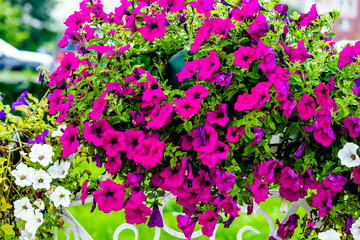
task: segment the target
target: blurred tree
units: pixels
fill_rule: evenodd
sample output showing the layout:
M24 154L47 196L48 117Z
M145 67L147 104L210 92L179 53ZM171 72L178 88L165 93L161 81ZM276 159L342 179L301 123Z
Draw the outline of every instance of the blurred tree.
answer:
M6 41L15 46L18 46L27 39L30 37L29 32L21 28L22 23L20 18L21 18L21 6L13 6L9 1L5 0L0 0L0 9L3 9L0 12L0 38Z
M17 48L31 50L35 51L38 47L47 42L54 41L57 36L57 32L51 27L54 25L54 21L51 15L52 11L57 4L57 0L0 0L2 2L7 2L11 4L13 8L18 9L20 8L20 19L21 23L19 29L19 31L27 33L28 38L21 42L15 43ZM9 43L12 43L10 39L7 39ZM13 30L9 28L10 32Z

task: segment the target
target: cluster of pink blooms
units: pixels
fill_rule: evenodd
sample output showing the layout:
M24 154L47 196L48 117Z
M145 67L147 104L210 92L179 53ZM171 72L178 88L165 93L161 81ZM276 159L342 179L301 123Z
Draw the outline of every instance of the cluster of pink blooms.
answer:
M187 61L181 72L176 75L181 84L188 79L196 79L192 85L169 101L169 94L165 92L159 77L137 66L120 81L108 81L100 87L92 82L81 85L84 89L77 97L65 91L78 85L88 78L94 79L92 70L100 66L90 61L85 55L95 51L97 60L105 59L116 59L120 64L130 48L130 44L118 46L100 44L84 47L90 40L98 37L94 29L85 24L94 21L118 26L151 42L164 37L170 23L166 16L175 13L186 31L186 1L166 0L133 2L122 0L121 5L109 14L104 12L101 1L84 0L80 4L81 11L70 16L65 23L68 28L58 46L65 47L69 40L79 44L78 51L83 57L68 52L60 66L50 77L49 86L55 88L49 98L49 114L58 114L56 124L65 122L67 126L62 137L63 157L76 153L81 144L94 147L97 153L94 159L100 168L104 162L104 168L115 177L126 166L127 178L122 185L109 179L100 183L93 196L100 210L107 212L125 209L127 223L137 224L144 223L149 219L148 225L162 227L163 222L156 202L151 210L145 203L149 203L142 187L146 181L153 190L160 188L173 193L177 198L177 203L182 205L184 214L177 217L178 226L189 240L197 222L201 224L203 235L212 236L220 212L226 212L230 218L224 223L227 228L238 215L237 198L230 193L239 177L223 168L233 145L244 140L247 134L244 125L237 125L235 120L229 113L239 116L244 112L261 109L275 99L280 103L277 108L286 118L297 117L305 122L304 132L313 133L313 139L327 148L335 139L332 123L332 113L337 111L337 104L330 96L337 87L333 76L327 83L320 81L311 94L305 92L295 103L294 87L290 85L290 77L296 75L303 81L307 76L299 71L291 72L286 68L291 64L302 63L314 57L306 49L304 40L299 41L296 47L285 41L289 28L286 22L296 23L299 29L308 27L319 17L314 5L308 14L302 14L297 21L287 19L287 5L278 4L274 9L284 20L282 31L283 41L278 42L285 52L281 55L262 41L262 37L275 30L263 13L264 9L257 0L248 0L235 7L222 0L221 4L232 7L227 18L209 17L219 3L213 0L199 0L188 3L196 12L205 16L190 48L190 53L198 53L205 41L213 37L225 40L237 22L250 22L248 32L251 43L246 46L239 46L234 52L233 65L239 69L248 69L255 61L268 80L257 82L248 92L239 92L233 102L222 100L210 109L208 103L214 94L208 91L210 83L225 90L233 81L235 74L222 71L223 57L215 50L208 51L204 57ZM333 209L331 199L342 189L348 179L334 173L319 182L313 178L311 168L299 174L276 159L254 164L254 179L249 187L255 202L259 204L267 199L270 184L280 185L279 194L291 203L306 196L308 189L317 189L313 199L313 206L318 208L320 218ZM114 121L114 100L130 105L131 111L126 113L131 119L124 124ZM360 118L349 116L343 120L343 133L355 137L360 136ZM346 48L340 53L339 70L357 59L360 49L358 45ZM170 126L183 124L194 119L200 119L189 131L171 132L170 136L164 137ZM171 166L166 149L168 145L175 146L176 151L187 152L186 157L178 157L176 164ZM252 127L251 132L254 136L250 142L253 147L261 143L266 133L263 127ZM90 110L73 108L74 103L87 101L90 94L95 100L87 104ZM306 146L304 141L294 156L300 158ZM143 9L157 4L162 10L152 10L144 13ZM355 181L360 182L360 168L354 168ZM286 227L292 230L298 219L292 219ZM211 205L210 209L202 211L204 204ZM142 27L138 24L142 15ZM113 29L109 34L116 34ZM82 193L87 194L86 188Z

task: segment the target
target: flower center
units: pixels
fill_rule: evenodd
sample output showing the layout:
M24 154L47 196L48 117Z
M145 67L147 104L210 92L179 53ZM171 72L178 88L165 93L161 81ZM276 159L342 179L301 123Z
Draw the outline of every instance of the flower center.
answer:
M26 210L28 209L28 208L25 204L22 208Z
M39 157L39 160L43 160L44 158L43 154L42 156L41 154Z
M153 90L158 89L158 85L156 84L152 84L151 89Z
M158 27L157 23L152 23L150 26L151 31L152 30Z
M194 96L195 99L199 99L200 98L200 94L198 93L197 92Z
M189 104L185 104L187 105L184 105L184 107L187 111L190 107Z
M64 194L59 194L61 195L58 197L63 198L66 196Z
M21 175L20 178L22 180L26 179L26 175Z
M39 179L38 180L39 183L43 183L45 181L41 178Z
M223 118L225 116L223 112L218 112L217 114L217 118Z
M117 143L117 139L115 138L114 137L111 141L112 146L113 145Z
M105 194L106 197L108 197L111 196L109 197L113 196L113 192L109 191L108 190Z
M352 154L351 157L352 160L355 160L356 159L356 155L354 154Z
M246 62L249 58L248 56L243 56L243 60Z

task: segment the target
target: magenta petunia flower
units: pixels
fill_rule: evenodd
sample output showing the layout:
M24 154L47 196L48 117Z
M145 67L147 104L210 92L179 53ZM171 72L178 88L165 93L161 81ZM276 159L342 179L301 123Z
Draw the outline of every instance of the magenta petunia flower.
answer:
M155 77L150 74L150 72L147 72L147 78L149 83L149 87L144 91L144 94L142 98L144 102L145 101L149 102L155 97L159 98L165 101L166 97L163 92L163 91L160 86L159 87L158 81Z
M210 37L211 35L212 28L214 27L214 18L208 18L204 20L203 19L204 23L197 32L197 35L195 36L194 43L190 45L191 50L189 51L192 53L194 53L198 51L200 47L206 39Z
M221 206L224 210L224 212L230 214L232 216L237 217L239 216L238 211L239 213L240 209L237 205L237 200L236 196L234 199L232 196L227 196L226 199L221 202Z
M276 66L276 55L274 49L266 45L261 41L259 41L258 44L258 48L256 49L256 53L258 58L262 57L262 59L260 65L260 69L265 73L270 72L275 70Z
M343 186L348 182L348 179L340 175L334 173L330 173L328 177L325 177L322 183L321 183L324 188L325 189L329 189L333 192L339 192L343 190Z
M314 94L317 98L316 99L316 103L320 106L327 105L329 97L330 91L330 90L327 85L324 84L320 81L318 86L314 89Z
M85 180L82 185L81 192L81 196L80 198L82 202L82 204L84 204L86 199L88 196L88 180Z
M266 20L266 17L262 14L258 14L258 15L253 22L249 25L249 29L248 31L250 36L257 42L259 41L261 37L265 36L265 32L266 34L270 29L270 27Z
M315 113L315 103L314 99L310 96L306 95L308 94L306 92L298 102L296 106L296 108L299 114L300 119L305 120L309 120Z
M194 101L192 98L188 97L184 97L186 98L181 98L176 101L177 105L175 108L175 110L182 118L187 119L194 115L199 113L200 111L201 106L201 102L197 101Z
M211 169L215 169L216 166L221 164L221 160L226 160L229 150L229 146L226 144L220 141L217 141L212 152L208 153L201 153L199 158L203 165L204 165L210 168Z
M194 8L196 8L197 12L206 16L204 17L210 17L211 13L210 12L212 9L213 11L216 4L217 3L213 0L196 0L198 1L194 1L190 2L190 5Z
M173 13L178 12L182 12L182 10L186 8L186 6L182 6L185 1L183 0L160 0L156 2L160 5L158 6L160 6L165 9L170 9L170 12Z
M101 118L102 114L102 112L106 109L107 105L107 101L105 98L107 94L107 91L103 91L103 92L99 98L95 101L93 101L93 109L89 115L90 118L94 120L97 120Z
M183 185L185 180L184 175L184 169L180 166L178 165L173 168L170 166L166 168L161 172L160 176L164 178L164 185L168 186L166 187L174 188L179 187Z
M358 45L352 46L348 45L340 52L339 59L338 64L337 64L339 69L342 70L343 68L344 67L352 62L357 62L358 60L358 56L360 53L360 46Z
M270 100L271 96L268 91L269 91L270 87L270 84L266 82L260 82L256 84L256 85L251 91L252 95L257 96L258 98L258 102L254 105L254 109L259 109L264 106L266 102Z
M177 220L178 224L177 227L182 230L186 238L189 240L191 239L191 236L194 230L196 223L198 219L197 217L195 218L190 218L190 217L186 215L182 215L180 214L178 215L177 216Z
M355 167L352 171L352 176L354 180L354 181L356 184L360 184L360 167Z
M275 170L278 165L278 162L275 160L268 160L260 164L258 164L254 165L254 169L255 177L256 178L260 180L264 177L264 181L268 183L272 183L271 182L275 183L276 181L276 179Z
M194 60L192 61L186 62L185 66L182 68L181 72L180 72L177 74L176 75L178 79L181 83L186 79L192 78L196 73L198 70L199 66L199 62L198 60Z
M121 155L118 153L117 155L112 157L110 156L107 157L107 160L104 166L105 170L106 168L110 174L115 175L121 169L122 165L121 159Z
M76 153L80 144L78 139L77 134L80 133L80 130L72 125L67 125L66 129L65 129L64 133L59 140L62 143L63 153L62 157L67 157L74 153Z
M213 151L216 143L218 139L218 132L208 123L207 122L204 126L200 125L195 129L192 130L192 134L191 135L193 138L193 146L195 151L201 153L209 153Z
M150 41L154 41L155 38L162 38L165 34L166 30L165 23L165 15L163 14L158 14L154 17L149 16L145 14L144 13L143 18L144 22L146 22L146 25L142 27L138 28L138 30L142 35L145 40Z
M107 118L105 118L99 121L90 123L91 122L85 122L84 126L83 135L86 141L91 142L96 146L101 146L103 143L103 136L105 132L109 129L112 129L111 125L108 123Z
M314 139L318 142L322 144L323 146L327 147L331 144L333 140L336 140L336 138L334 135L333 131L331 127L324 129L323 128L319 128L314 130Z
M128 200L124 208L125 208L125 214L126 222L130 224L137 224L146 223L147 219L147 217L151 215L152 211L151 210L148 206L143 203L136 201Z
M206 87L202 86L201 85L199 82L198 84L189 89L184 92L186 97L192 99L194 101L200 101L201 103L202 98L207 97L209 93L209 91Z
M331 201L332 195L329 189L324 191L318 191L317 194L314 195L312 205L314 207L319 207L319 217L325 217L328 213L329 211L332 212L332 205Z
M317 189L319 187L320 183L316 180L314 179L312 175L312 171L311 169L307 169L301 176L302 182L303 180L303 186L305 191L307 191L307 189Z
M149 129L158 129L170 123L171 123L172 115L174 109L173 105L166 102L165 101L164 106L160 106L156 104L153 110L150 115L147 116L150 120L147 125Z
M210 50L209 53L209 57L199 59L199 72L197 76L199 80L206 80L210 79L214 71L218 70L220 66L220 61L218 57L217 56L217 52L214 50Z
M122 144L125 140L125 136L124 132L117 131L112 128L111 128L106 131L105 132L103 136L103 147L106 152L107 155L110 156L114 157L117 156L119 151L125 152L126 150L126 146Z
M199 219L199 224L204 226L201 229L202 233L207 236L210 237L213 235L213 232L215 228L217 221L218 214L212 209L207 209L204 214L199 215L198 221Z
M234 143L239 141L239 135L241 136L245 136L245 129L244 125L243 125L239 127L233 126L227 128L226 140L227 140Z
M241 67L241 68L248 69L249 69L250 65L250 63L254 61L259 59L260 58L256 55L256 51L254 48L246 46L240 46L239 49L234 52L234 64Z
M296 49L292 47L288 47L284 42L280 42L280 44L284 49L284 50L288 56L290 61L294 63L294 62L298 61L301 63L302 63L308 59L314 57L310 54L309 54L305 46L304 45L304 38L297 43L298 48Z
M210 123L210 124L214 124L216 123L220 126L225 127L229 119L226 113L226 106L227 104L220 103L219 105L218 103L218 110L216 111L210 112L206 112L207 116L206 121Z
M53 93L51 95L48 100L49 100L49 114L51 115L55 115L57 111L58 113L63 107L63 97L64 99L65 95L63 95L61 90L59 89L55 89Z
M249 189L252 193L253 196L256 203L259 204L264 201L268 198L268 185L260 180L259 181L256 177L255 179L254 177L253 184Z
M277 4L274 8L274 10L280 14L280 16L286 16L288 12L289 7L288 6L287 4Z
M164 148L164 142L154 138L147 138L149 139L145 139L139 143L138 147L135 148L135 153L134 151L133 159L135 163L140 163L143 167L148 168L152 168L162 161L163 154Z
M225 39L227 36L229 30L233 28L235 28L235 26L232 22L230 18L223 19L219 18L215 18L214 21L214 26L212 30L212 34L213 33L221 38L219 39Z
M343 120L344 126L349 132L349 136L355 138L359 136L360 134L360 118L356 117L348 116Z
M126 147L126 154L129 159L133 159L136 147L143 141L145 137L145 133L143 131L139 130L130 129L125 131L125 142L121 143L124 144Z
M291 238L293 236L294 232L298 225L298 222L299 216L295 214L294 214L290 216L285 224L281 224L277 218L277 220L276 222L278 225L277 235L283 239Z
M246 1L242 1L241 4L241 8L239 9L235 8L232 12L233 16L234 19L238 21L242 21L245 19L251 18L253 17L262 10L264 9L264 7L260 5L259 0L248 0Z
M99 184L99 188L103 189L101 190L96 190L93 194L94 199L95 201L98 205L99 210L103 211L104 213L108 213L112 211L118 211L122 209L124 204L124 199L125 195L124 188L122 185L114 183L112 179L108 179L104 181L103 181Z
M261 128L257 128L256 126L253 130L254 138L252 142L252 146L258 145L260 142L262 138L265 134L265 131Z
M316 4L313 4L309 12L305 14L301 14L298 21L299 22L298 24L299 28L303 27L304 26L306 27L312 25L312 21L316 20L319 15L318 14L316 8Z
M217 169L212 171L212 178L215 178L215 183L217 187L218 187L220 192L223 196L227 196L227 192L232 189L233 189L236 179L236 176L232 173L226 172L225 170L221 170Z
M259 102L260 98L259 96L251 94L249 94L245 92L241 95L239 95L237 101L234 106L234 109L237 111L241 112L241 111L254 109L254 106Z

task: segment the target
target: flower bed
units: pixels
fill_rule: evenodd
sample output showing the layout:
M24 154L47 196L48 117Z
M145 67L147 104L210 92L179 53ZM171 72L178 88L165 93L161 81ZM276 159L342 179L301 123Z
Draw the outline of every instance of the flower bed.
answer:
M104 13L101 1L84 0L80 4L80 11L73 14L65 22L67 29L58 46L65 47L69 40L78 45L78 53L69 52L55 72L45 77L51 92L42 103L43 108L32 106L36 113L28 117L33 124L22 126L23 120L16 121L21 163L14 165L12 150L5 148L3 156L17 187L12 184L9 193L13 198L4 198L6 214L20 218L29 236L52 237L52 226L62 227L63 222L54 215L60 206L69 206L73 193L80 193L83 200L91 193L94 197L93 208L97 207L105 213L124 209L127 222L131 224L148 223L149 227L163 227L163 220L158 210L159 200L167 190L176 196L184 214L177 216L178 226L189 240L197 222L201 225L203 234L211 237L217 222L229 227L243 204L252 214L253 206L266 200L270 189L278 189L282 198L292 203L304 197L313 208L313 215L301 219L295 214L284 224L279 222L277 235L283 239L291 237L295 228L300 227L306 239L309 235L319 237L336 232L339 237L359 239L358 221L358 192L360 161L357 153L360 131L358 60L359 44L348 45L339 54L333 46L331 28L339 13L335 11L319 16L314 5L308 13L289 17L287 13L288 7L275 1L217 2L213 0L183 1L121 1L121 5L110 14ZM102 172L101 176L88 171L78 172L79 164L84 161L95 162ZM8 131L3 138L4 147L12 141L12 120L8 107L4 121ZM20 99L14 107L26 111L26 99ZM271 140L274 135L280 135L280 141L274 149ZM313 228L314 222L323 221L322 229ZM16 225L12 220L7 226L12 229ZM25 126L32 134L23 134ZM176 58L184 61L172 61Z

